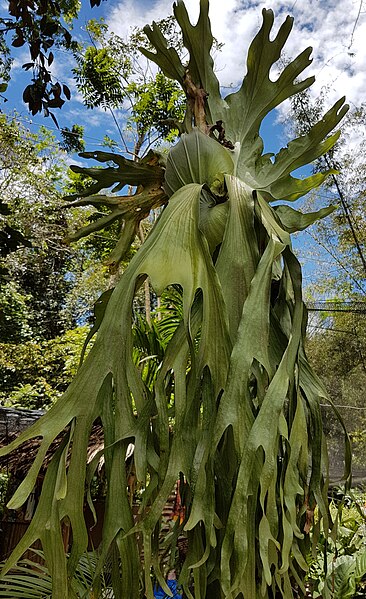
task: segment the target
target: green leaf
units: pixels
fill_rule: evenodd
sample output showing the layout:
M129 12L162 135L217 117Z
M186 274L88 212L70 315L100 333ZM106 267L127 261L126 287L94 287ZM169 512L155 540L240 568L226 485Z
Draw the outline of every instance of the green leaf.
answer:
M337 174L338 171L331 169L323 173L317 173L308 177L301 179L296 178L289 175L274 183L270 187L270 192L274 198L290 201L295 201L310 191L322 185L328 176L332 174Z
M221 97L219 82L214 71L214 62L211 55L213 40L208 12L209 8L209 4L208 0L200 0L200 12L198 20L194 27L190 22L189 17L183 0L178 0L174 5L174 13L177 21L182 31L184 45L189 52L189 61L187 69L193 82L196 86L201 87L208 93L207 104L207 119L208 123L213 124L222 117L223 110L225 105Z
M244 147L240 147L237 163L236 172L246 183L254 189L266 191L271 194L274 199L282 199L293 200L308 192L312 188L321 184L328 175L335 172L332 170L301 180L292 177L290 173L300 167L310 163L330 150L338 140L340 132L339 131L323 140L326 135L339 123L349 109L348 105L344 105L344 98L341 98L326 114L323 118L310 129L309 133L289 142L288 146L284 148L272 159L271 155L258 153L252 160L246 152Z
M276 199L298 197L309 190L309 184L319 185L322 181L321 175L309 181L305 180L305 185L289 175L293 170L310 163L326 153L334 146L340 135L339 131L330 136L326 137L338 124L349 109L348 105L344 105L345 98L341 98L324 116L320 121L311 127L309 133L293 140L275 156L273 163L265 154L254 167L257 174L253 174L258 188L266 190ZM322 178L330 174L335 171L327 171Z
M6 561L1 573L1 579L14 567L23 554L37 539L41 540L46 559L52 579L53 588L53 592L52 596L58 599L67 596L68 588L66 569L66 558L62 546L62 541L60 520L58 503L55 497L56 486L59 469L59 460L63 453L67 440L65 440L55 454L48 468L45 478L43 492L32 520L24 535L9 557Z
M234 165L231 151L225 148L215 140L202 133L199 129L195 128L191 133L182 135L180 140L176 146L169 152L167 163L165 178L165 187L168 194L170 195L185 185L192 183L206 184L209 188L214 185L218 177L222 174L232 174L234 169Z
M161 157L151 151L140 162L128 160L115 154L103 152L84 153L83 157L96 159L101 162L108 162L112 161L117 164L117 168L109 167L105 169L95 168L88 168L76 166L70 167L74 171L93 178L98 182L81 192L70 196L66 199L80 198L70 203L67 207L76 207L90 205L95 207L106 206L110 211L106 214L99 212L100 216L85 226L68 235L67 241L76 241L91 234L110 226L116 221L120 221L120 236L114 249L106 261L107 264L115 266L119 264L130 249L137 233L140 221L147 217L152 209L160 207L166 203L167 198L163 188L164 170L159 164ZM138 187L135 193L124 196L92 195L103 189L114 185L112 192L120 191L126 184Z
M225 231L216 266L223 292L225 302L230 321L230 332L233 340L235 339L241 318L244 303L249 293L250 287L259 261L259 257L254 226L254 200L252 190L236 177L227 175L225 179L229 195L228 206L228 213Z
M292 28L293 21L292 17L287 17L274 39L270 41L270 35L274 19L273 11L262 9L263 24L250 46L247 59L247 73L239 91L229 95L225 98L228 108L223 118L225 126L226 135L231 141L240 143L240 152L238 162L238 170L239 176L243 177L246 170L253 171L263 148L263 143L259 135L259 127L264 117L279 104L294 94L305 89L314 82L313 76L301 82L294 81L310 63L311 47L303 52L285 68L279 77L274 82L270 77L270 71L272 67L278 60Z
M127 159L117 154L97 151L98 152L84 152L79 155L84 158L91 158L103 163L109 162L113 162L118 166L103 169L82 167L74 165L70 167L73 172L82 174L91 177L98 182L79 194L70 195L67 199L71 200L80 197L90 196L97 193L102 190L113 186L112 192L120 191L124 186L129 185L136 186L141 184L146 185L158 184L163 181L164 173L163 169L157 164L149 164L147 160L138 162Z
M356 588L355 579L355 560L354 556L348 555L344 555L339 557L334 561L331 562L328 567L328 574L325 583L324 590L326 593L326 598L328 597L334 599L352 599L354 596Z
M286 205L279 205L274 208L275 212L281 223L284 229L290 233L303 230L318 220L324 218L333 212L337 208L333 206L326 207L312 213L304 213L297 211Z
M95 303L93 307L93 311L94 321L93 325L88 334L83 346L80 358L79 367L80 367L84 359L85 354L88 344L92 338L98 331L102 322L108 302L113 291L113 289L109 289L102 294Z
M185 69L176 50L172 47L168 47L168 43L155 22L153 22L152 27L148 26L148 25L144 27L144 31L149 40L156 50L156 53L149 51L143 47L139 47L140 52L150 60L156 63L167 77L174 79L182 84L185 73Z
M356 559L355 576L358 582L359 581L365 576L366 572L366 554L365 547L363 546L356 556Z
M205 236L209 246L211 255L213 254L217 246L219 246L223 240L225 230L229 211L229 202L217 203L215 196L205 187L204 187L201 194L200 209L200 229Z

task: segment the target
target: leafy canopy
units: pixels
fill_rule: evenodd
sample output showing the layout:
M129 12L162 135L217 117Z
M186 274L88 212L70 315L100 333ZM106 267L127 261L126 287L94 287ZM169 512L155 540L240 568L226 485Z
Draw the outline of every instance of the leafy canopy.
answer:
M60 109L65 102L64 98L69 100L71 95L68 86L57 81L52 77L50 69L55 57L53 51L55 47L60 46L69 49L75 46L67 26L78 14L80 7L80 0L62 0L58 2L51 0L37 1L29 0L11 0L8 4L8 16L0 18L1 31L0 36L0 47L4 52L3 57L0 61L0 93L6 91L12 61L9 48L6 42L6 36L11 35L11 46L17 48L28 47L30 56L29 61L22 65L23 69L32 73L31 83L26 86L23 92L23 101L28 105L30 112L34 115L41 112L46 116L51 116L57 125L56 119L52 111L55 107Z

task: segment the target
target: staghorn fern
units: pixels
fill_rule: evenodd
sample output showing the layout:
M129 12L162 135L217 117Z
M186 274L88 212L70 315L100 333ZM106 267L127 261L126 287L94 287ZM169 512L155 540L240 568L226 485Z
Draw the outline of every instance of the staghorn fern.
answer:
M340 132L329 135L348 110L342 98L306 135L292 141L274 157L263 152L259 129L265 115L283 101L312 84L314 79L296 80L309 63L310 49L303 51L273 82L268 74L278 59L293 25L289 16L271 42L273 12L264 9L262 26L249 48L246 75L239 90L222 99L210 54L212 42L207 0L201 0L199 21L192 27L183 2L179 1L173 7L190 59L185 67L174 49L169 47L156 25L144 29L156 52L141 49L164 73L181 84L187 96L187 115L178 128L184 132L164 163L154 152L138 163L100 152L87 155L102 162L115 161L116 168L82 170L97 180L92 194L113 185L120 189L125 185L138 186L134 197L90 196L76 200L73 205L106 203L112 212L92 225L101 228L116 218L125 224L111 262L118 261L129 246L141 219L153 206L166 205L148 238L135 255L110 298L92 348L73 383L52 409L0 454L15 450L23 441L40 435L42 442L34 465L8 505L13 508L21 506L32 490L42 461L53 439L72 422L48 469L38 507L29 529L4 566L6 573L37 538L41 540L53 584L53 599L75 596L69 583L88 542L83 516L87 446L92 424L99 416L104 426L107 491L103 537L95 574L97 579L112 548L119 556L120 578L114 584L116 597L153 599L152 573L169 595L159 563L159 533L162 510L179 476L186 505L185 521L176 525L168 539L174 549L180 533L188 536L188 552L179 577L188 598L206 599L292 598L294 585L301 589L307 566L304 558L315 504L326 531L329 527L327 496L327 457L319 404L327 396L320 381L311 371L304 350L306 310L302 300L300 266L291 249L290 234L331 213L332 207L307 216L285 205L271 207L274 200L295 200L323 182L328 172L297 180L290 172L318 158L334 145ZM182 289L182 319L166 346L152 383L146 384L134 358L133 299L147 276L158 296L174 284ZM132 517L124 465L126 447L134 441L136 477L145 488L137 524ZM73 541L69 558L65 558L60 523L66 518L71 524ZM144 564L140 564L137 537L143 540ZM346 435L346 479L349 475L349 447ZM72 454L68 469L65 462L68 451ZM174 388L173 432L171 399Z

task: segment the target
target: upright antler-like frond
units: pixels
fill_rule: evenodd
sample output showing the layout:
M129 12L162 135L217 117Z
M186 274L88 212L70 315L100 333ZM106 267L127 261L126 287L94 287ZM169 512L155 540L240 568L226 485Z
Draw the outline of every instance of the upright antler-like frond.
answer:
M307 134L292 141L274 157L264 153L259 131L263 118L284 100L310 86L314 79L297 80L310 61L308 48L272 79L272 66L278 61L292 27L292 18L287 18L272 41L273 12L263 10L263 24L248 50L247 72L239 89L223 99L210 53L213 41L208 13L208 0L201 0L198 23L193 27L182 0L173 7L190 58L184 66L175 49L170 47L157 26L144 29L155 51L143 51L166 75L180 82L187 95L187 111L179 143L171 149L166 160L153 152L139 162L100 152L84 156L115 165L104 169L73 167L96 181L94 185L72 205L103 205L111 211L73 236L77 239L118 219L125 224L112 260L119 261L132 241L139 222L155 206L166 205L149 236L135 254L114 291L102 300L102 315L91 334L98 332L93 346L70 387L48 413L8 447L0 450L0 456L17 449L26 439L42 438L34 465L9 504L16 509L28 499L52 440L63 434L62 443L50 462L37 510L27 532L4 566L7 573L31 544L40 538L53 581L53 599L73 597L71 579L88 544L83 509L95 465L86 465L87 449L93 422L99 418L104 429L104 454L107 485L102 539L95 575L96 584L110 555L117 556L112 580L115 596L132 599L153 598L153 578L170 594L164 578L167 554L189 599L283 598L292 599L294 586L306 593L302 582L307 570L305 554L315 506L326 531L330 526L327 502L327 457L320 411L326 392L308 364L304 347L306 320L300 264L292 251L291 234L330 214L333 206L306 215L277 200L295 200L323 182L328 172L297 180L291 173L322 155L334 145L340 133L331 133L348 109L342 98ZM174 289L182 307L164 327L164 311L160 312L143 341L133 317L134 300L147 276L158 297ZM160 534L163 509L178 480L183 514L173 524L162 551ZM142 490L138 516L134 518L125 465L126 451L134 443L134 469ZM63 521L69 521L72 532L71 553L66 559L60 530ZM125 185L137 186L134 196L97 195L105 188L121 191ZM177 543L184 536L187 551L177 559ZM350 474L350 451L346 434L346 480ZM157 334L159 328L170 331L163 343Z

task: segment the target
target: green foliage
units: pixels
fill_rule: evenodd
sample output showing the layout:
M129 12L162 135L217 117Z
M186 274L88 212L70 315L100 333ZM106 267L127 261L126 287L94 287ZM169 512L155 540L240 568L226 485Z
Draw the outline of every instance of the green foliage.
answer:
M8 205L0 198L0 243L0 284L2 284L8 273L5 263L5 258L11 253L15 251L22 246L26 246L30 247L31 243L26 239L22 233L15 228L9 225L6 218L11 214L11 210Z
M352 310L352 302L363 304L365 299L366 266L364 253L366 238L364 211L365 183L366 114L365 105L351 107L344 120L342 136L325 157L319 157L312 168L317 173L326 165L338 169L338 173L328 179L321 195L315 191L307 201L307 207L313 209L323 202L325 193L336 209L329 218L316 223L312 230L310 242L301 251L304 262L310 262L312 275L308 291L310 297L331 299L348 302ZM366 413L362 399L366 387L364 351L365 343L365 319L363 314L353 313L324 313L323 318L312 315L310 322L311 337L308 344L309 358L317 373L321 375L329 393L337 405L341 406L343 417L352 438L355 469L364 465L366 457L366 446L363 432L366 427ZM298 133L307 133L312 124L318 119L328 99L328 90L324 89L320 98L315 100L305 91L291 99L293 126ZM323 408L324 421L333 456L337 454L339 426L328 408Z
M84 190L72 195L68 199L77 199L69 206L78 207L90 205L97 208L97 212L89 217L89 224L81 228L69 236L70 240L74 241L87 236L91 233L111 227L114 223L118 223L119 229L119 237L113 250L105 262L113 267L118 266L128 253L139 229L140 224L149 214L152 209L160 207L166 201L166 196L162 188L164 173L161 163L161 157L149 152L141 161L129 160L117 154L105 152L82 153L84 158L92 158L102 163L111 164L106 169L72 166L71 170L75 173L91 178L96 181ZM135 194L128 194L124 196L94 195L101 191L113 185L113 193L122 190L127 186L137 186Z
M6 500L7 496L8 487L10 478L8 474L0 470L0 521L1 521Z
M135 98L132 107L132 119L136 124L138 132L145 134L154 129L168 142L173 142L176 138L179 131L174 128L174 121L178 122L182 120L184 116L185 106L185 100L178 85L165 77L162 73L158 73L152 81L139 83L131 82L128 87L128 93Z
M325 313L325 318L310 321L317 326L307 341L307 352L309 360L317 374L321 376L329 394L342 411L343 418L353 442L353 452L355 468L364 466L366 458L366 446L363 433L366 429L366 413L362 390L366 388L366 375L364 349L366 341L365 319L363 315L348 312L335 314ZM341 434L339 424L329 408L324 406L323 411L325 429L332 447L333 456L339 453L340 442L339 438Z
M12 61L10 55L10 50L6 43L5 36L3 30L0 33L0 94L6 91L7 88L7 84L10 80L10 70Z
M93 179L83 174L78 173L73 171L70 168L67 172L67 177L64 188L65 194L71 195L77 197L85 194L94 183Z
M77 371L81 351L88 331L87 327L79 327L73 330L68 331L61 336L47 341L23 341L23 343L0 343L0 374L2 382L0 396L1 403L6 407L34 409L45 409L51 406L66 389L75 375Z
M110 106L113 107L119 106L123 101L125 96L122 86L122 75L119 71L120 65L113 55L105 48L98 49L90 45L82 56L76 55L78 66L73 71L78 88L83 95L85 105L89 108Z
M17 343L27 340L31 335L31 328L29 324L29 308L27 304L28 297L18 292L15 284L11 282L0 287L0 338L3 343Z
M355 599L364 597L366 586L366 531L365 496L358 494L352 497L345 497L346 504L336 505L332 503L330 510L335 523L334 528L334 533L329 537L323 532L317 541L316 555L310 557L310 568L308 578L314 599L320 597L324 599ZM323 568L326 560L327 568Z
M75 326L75 322L85 322L92 305L105 287L106 269L101 265L93 266L93 277L90 272L92 257L95 253L91 240L84 246L77 248L69 248L65 242L69 229L79 227L86 214L75 211L67 215L62 203L61 191L66 183L65 173L66 169L65 155L60 149L52 134L44 127L36 134L30 133L15 117L0 114L0 189L2 200L0 212L1 237L5 237L0 256L3 272L0 295L0 329L3 334L2 341L15 342L30 338L30 333L37 340L44 338L51 339ZM76 177L72 184L74 189L85 189L89 182ZM98 239L98 249L103 247L102 241ZM84 304L83 313L80 321L80 309ZM105 245L111 244L106 237Z
M1 248L0 323L0 364L1 376L0 397L3 405L23 408L49 408L67 387L75 374L86 330L67 331L67 329L88 321L93 304L107 284L107 269L94 261L95 252L105 253L117 237L101 239L94 246L90 238L87 243L71 250L64 242L69 227L76 227L82 217L76 213L68 221L62 211L60 190L64 183L61 172L65 170L64 153L60 152L53 136L43 127L37 135L29 133L16 119L2 114L0 118L1 128L0 137L1 169L0 186L2 197L0 220L2 232L6 238ZM75 181L73 185L85 188L88 182Z
M58 3L53 0L39 1L26 0L22 2L9 2L8 14L7 18L1 18L2 33L0 39L0 49L5 50L4 58L0 67L0 75L8 77L9 69L9 51L5 41L5 34L11 35L12 39L11 45L17 48L28 46L31 60L23 65L23 69L32 73L31 83L27 85L23 92L23 100L28 106L33 115L43 111L45 116L51 116L57 125L56 119L51 110L55 108L61 108L65 101L62 96L70 100L70 91L66 84L61 84L53 79L49 68L53 62L55 57L50 49L55 46L63 46L68 49L75 46L70 33L64 24L77 16L80 6L80 0L66 0Z
M0 583L0 597L8 599L10 592L13 599L16 597L26 599L51 599L52 595L52 580L49 572L46 566L39 563L39 557L43 557L43 552L34 550L34 554L38 557L37 561L28 558L20 561L16 568L10 573L6 575ZM71 585L75 598L82 599L94 599L97 597L105 597L112 585L111 580L111 572L106 572L101 574L98 586L99 592L97 596L91 589L93 576L97 561L96 556L91 552L84 554L80 560Z
M240 90L222 99L210 54L213 42L206 0L201 0L199 21L192 27L182 1L173 6L189 56L188 68L155 25L146 31L154 51L144 49L144 54L156 61L166 76L176 79L188 97L181 139L165 161L153 151L138 162L98 151L88 156L108 165L105 169L73 169L95 179L95 185L75 205L107 206L110 212L82 234L121 219L124 234L117 243L116 262L131 245L140 214L159 203L166 205L147 239L136 252L104 308L94 344L70 386L48 413L1 452L0 456L17 449L26 439L42 438L36 461L9 503L11 510L23 504L32 490L43 458L55 437L67 430L47 469L40 500L30 526L3 568L4 577L30 545L40 538L51 577L53 599L73 597L72 580L88 542L83 513L86 483L94 472L85 466L89 436L96 418L103 423L105 447L106 497L103 536L94 573L96 583L112 551L118 576L113 588L117 597L153 599L153 578L168 592L158 549L163 509L179 478L186 513L183 522L178 521L164 543L173 556L179 535L187 538L187 554L178 576L188 599L217 599L294 597L294 588L303 594L309 529L316 504L319 524L327 534L331 526L327 498L327 459L319 404L329 400L325 389L309 365L304 348L306 313L302 298L301 266L292 251L291 234L327 214L328 209L308 216L272 207L279 198L294 200L322 182L327 172L300 181L290 174L330 149L339 137L331 133L347 110L342 99L307 134L293 141L272 160L265 154L259 132L262 119L275 106L312 83L313 77L299 82L299 76L309 63L309 48L289 64L275 82L268 77L272 66L278 60L293 23L288 17L272 40L273 13L264 9L262 26L249 48L246 77ZM159 331L159 317L149 328L134 320L135 298L147 277L158 298L173 287L181 292L181 316L165 338ZM124 465L127 447L133 439L136 479L143 488L138 522L134 521ZM70 556L65 556L60 522L69 521L73 536ZM91 195L108 188L121 191L126 184L138 186L134 196ZM350 446L346 435L345 480L350 477ZM144 546L143 563L138 548L138 538Z
M74 124L71 130L66 127L61 130L61 134L63 139L62 147L67 153L74 152L81 152L85 150L85 143L83 137L84 127L76 124Z
M313 243L309 252L304 254L305 259L316 260L317 267L313 277L312 292L317 295L329 295L330 288L335 295L348 299L365 296L365 280L366 274L364 250L366 241L366 230L364 214L365 182L366 114L366 106L362 104L351 108L343 123L343 136L327 154L316 161L313 168L314 172L319 172L326 164L339 171L335 177L330 177L323 192L337 208L330 219L317 223L312 232ZM291 100L293 122L292 127L299 133L306 133L312 125L318 119L327 100L328 90L323 90L322 97L314 101L306 91L298 96L294 96ZM308 200L307 204L309 208L317 206L320 200L316 192ZM334 266L330 271L329 262ZM357 152L353 151L356 143Z
M177 135L176 123L184 116L184 106L185 98L178 85L168 80L160 71L154 76L148 76L136 57L138 46L144 36L141 30L136 29L127 41L108 31L108 27L102 18L98 21L93 19L87 23L87 30L93 44L79 49L75 54L77 67L73 70L78 88L83 96L85 105L89 108L101 106L107 109L121 108L125 102L130 104L132 115L129 121L129 127L137 130L137 139L134 151L137 158L145 141L151 142L151 134L154 132L168 141L173 141ZM183 48L176 34L176 22L171 18L159 21L159 25L179 50Z
M9 229L21 232L14 242L14 246L10 245L2 263L7 275L8 286L2 290L2 298L5 303L2 309L2 327L6 326L6 321L11 326L7 312L10 308L7 298L13 297L13 301L20 301L19 294L25 296L21 303L28 308L27 323L36 335L55 335L61 332L63 318L60 314L65 300L68 284L64 277L70 261L61 238L66 234L67 221L59 212L60 195L58 189L60 184L62 163L57 145L47 130L43 129L36 135L32 134L16 120L16 114L12 119L1 113L0 149L1 153L0 164L1 168L0 189L3 203L7 205L6 213L0 217L5 232Z

